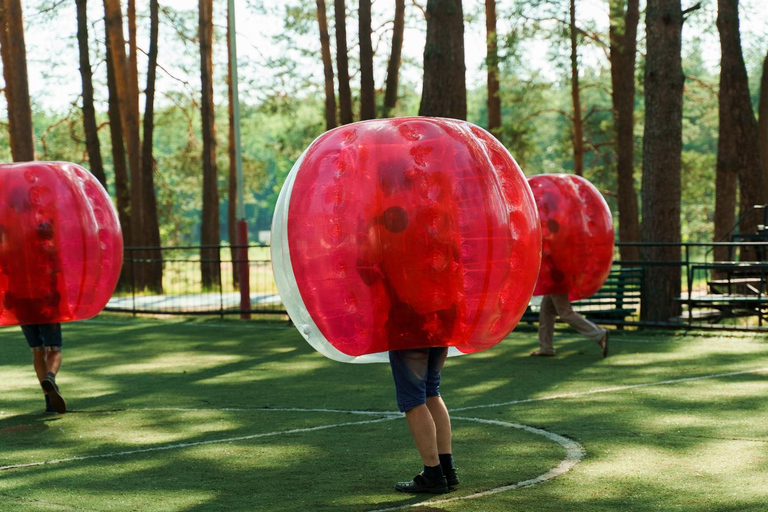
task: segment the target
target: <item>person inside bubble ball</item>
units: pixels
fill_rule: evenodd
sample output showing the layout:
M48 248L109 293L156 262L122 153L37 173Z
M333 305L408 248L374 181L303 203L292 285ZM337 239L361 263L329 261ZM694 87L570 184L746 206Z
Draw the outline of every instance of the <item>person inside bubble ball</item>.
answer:
M411 480L395 483L396 491L411 493L445 493L459 484L452 453L452 432L449 412L440 394L441 375L448 351L447 346L432 346L449 337L457 323L457 299L459 291L451 274L460 271L458 246L450 230L433 230L427 235L417 207L406 210L402 205L413 205L409 192L410 180L382 165L379 176L384 196L378 209L379 215L372 211L368 220L361 219L358 234L358 273L368 286L384 288L389 303L385 329L390 349L389 357L398 408L403 413L423 464L423 470ZM428 253L438 262L428 274L423 271L424 259ZM442 221L449 222L448 205L441 205L442 212L431 211L432 215L442 215Z
M599 345L604 359L608 354L608 345L609 331L598 326L573 310L567 294L550 294L542 297L539 315L539 327L538 331L539 349L531 352L530 356L555 356L555 351L553 345L554 328L557 316L578 332Z
M62 336L60 323L44 321L52 320L59 311L60 302L59 279L61 264L55 245L54 218L45 218L33 230L9 229L0 224L0 278L8 280L9 286L3 298L2 307L18 321L33 355L33 367L44 394L47 413L65 413L67 409L66 401L61 394L55 380L62 362ZM11 191L7 199L12 212L20 217L18 225L23 225L21 217L30 213L32 207L27 191L20 187ZM28 254L18 254L19 248L33 247L34 251Z

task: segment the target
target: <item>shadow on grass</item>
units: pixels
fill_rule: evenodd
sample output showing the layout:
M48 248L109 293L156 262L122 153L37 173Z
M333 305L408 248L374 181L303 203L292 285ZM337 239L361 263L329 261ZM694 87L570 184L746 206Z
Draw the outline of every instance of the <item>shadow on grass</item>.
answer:
M269 410L263 408L314 408L392 412L395 406L389 365L347 365L327 360L312 350L294 328L283 324L252 324L234 321L104 321L65 325L64 364L58 380L73 412L57 418L39 414L40 398L27 347L19 330L0 330L0 371L24 378L12 382L3 397L0 419L1 465L88 456L95 458L7 471L0 477L0 495L19 510L45 505L81 504L85 510L365 510L417 503L425 498L399 495L392 490L393 481L411 478L419 469L418 458L403 419L306 431L300 429L363 421L371 417ZM568 331L557 331L555 358L531 358L526 355L537 345L534 332L522 331L484 353L448 359L441 389L450 408L478 407L459 414L523 423L569 436L585 444L591 459L554 483L478 501L478 510L575 510L589 505L591 510L657 510L671 504L692 510L729 510L726 490L705 502L706 491L687 482L688 496L679 496L664 478L650 480L610 454L650 452L651 464L668 463L679 472L687 463L665 453L692 454L709 449L713 440L748 433L746 425L733 425L734 418L766 409L761 395L749 394L750 387L766 379L755 374L713 378L704 393L685 393L690 383L589 395L588 391L728 372L743 368L752 349L695 351L685 343L643 343L643 333L614 334L610 357L602 360L598 346ZM561 448L529 434L455 421L455 452L464 481L459 496L532 478L554 467L563 457ZM512 406L480 407L571 393L574 399L532 401ZM719 396L723 385L746 385L744 396ZM617 468L608 487L600 476L601 464ZM757 504L750 494L731 510L746 510ZM138 452L183 443L194 443L186 448ZM460 501L456 509L473 510L475 504ZM128 451L136 453L97 458L105 454Z

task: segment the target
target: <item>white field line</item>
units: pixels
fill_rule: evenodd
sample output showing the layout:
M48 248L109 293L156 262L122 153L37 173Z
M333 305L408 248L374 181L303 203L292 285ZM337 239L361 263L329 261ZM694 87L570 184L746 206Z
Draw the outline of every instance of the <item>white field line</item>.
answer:
M586 453L582 445L573 440L545 430L525 425L473 417L452 417L452 420L470 421L523 430L537 435L541 435L561 445L566 451L566 456L559 465L547 472L534 478L515 483L502 486L475 493L470 495L424 501L395 507L374 510L370 512L386 512L411 508L438 505L464 500L480 498L507 491L536 485L566 473L582 460Z
M62 463L76 461L106 458L182 448L192 447L213 444L226 443L274 436L278 435L318 431L333 428L376 423L393 420L398 416L386 416L388 417L356 422L349 422L286 430L221 439L164 445L147 448L102 454L81 456L37 462L0 466L0 471Z
M451 412L463 411L483 408L504 406L535 402L577 397L595 394L622 391L646 387L659 386L709 379L756 373L768 372L768 367L717 374L713 374L652 382L630 385L607 387L609 388L599 388L581 392L565 393L534 398L514 400L510 401L489 404L451 408Z

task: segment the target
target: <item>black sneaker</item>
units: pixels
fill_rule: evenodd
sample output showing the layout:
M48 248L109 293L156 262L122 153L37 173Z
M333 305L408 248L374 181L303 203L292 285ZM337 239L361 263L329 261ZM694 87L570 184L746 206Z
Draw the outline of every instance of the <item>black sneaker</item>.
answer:
M447 483L448 487L452 488L456 486L460 483L459 479L457 475L456 468L450 468L449 470L443 469Z
M46 392L49 399L50 405L53 411L61 414L67 412L66 402L59 392L58 387L51 378L45 378L41 383L42 387Z
M399 482L395 484L395 489L400 492L417 493L430 493L439 494L449 492L448 485L445 476L439 478L431 479L424 476L422 472L415 476L411 482Z
M45 411L46 414L57 414L57 413L53 408L50 402L48 395L44 395L45 399L46 406Z

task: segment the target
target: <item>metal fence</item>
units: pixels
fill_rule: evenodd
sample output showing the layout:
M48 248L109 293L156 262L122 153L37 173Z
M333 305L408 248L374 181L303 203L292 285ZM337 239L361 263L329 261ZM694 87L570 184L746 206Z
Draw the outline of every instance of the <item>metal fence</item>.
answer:
M124 267L128 279L121 285L105 307L105 311L165 315L218 315L285 314L285 309L279 296L273 277L269 245L248 245L249 292L249 308L242 308L240 288L235 281L233 270L243 261L233 257L230 246L216 247L186 246L163 247L159 248L163 271L162 294L138 286L136 277L157 263L158 259L145 257L150 253L158 254L158 248L132 247L125 248ZM219 270L213 286L203 287L202 265L210 260L201 259L201 249L216 249L219 257L212 261Z
M624 317L603 322L627 326L642 326L687 329L768 330L768 262L763 255L768 251L768 242L749 242L723 243L635 244L617 244L615 268L629 267L642 270L647 279L652 267L675 267L680 269L680 296L674 299L680 304L681 315L661 322L648 322L641 319L639 307ZM205 261L200 258L202 246L175 246L156 248L126 248L124 266L133 277L159 260L145 257L150 254L160 255L163 271L163 293L154 293L136 286L135 280L128 279L107 304L106 311L158 315L241 315L286 315L274 281L269 246L253 244L248 247L249 297L242 303L240 290L233 277L233 268L240 263L229 246L216 247L219 258L214 261L219 270L217 282L207 288L202 286L201 267ZM667 260L619 260L618 255L620 246L637 245L642 253L655 247L665 247L678 256ZM715 261L715 247L725 247L731 259L727 261ZM740 253L754 261L740 261Z

